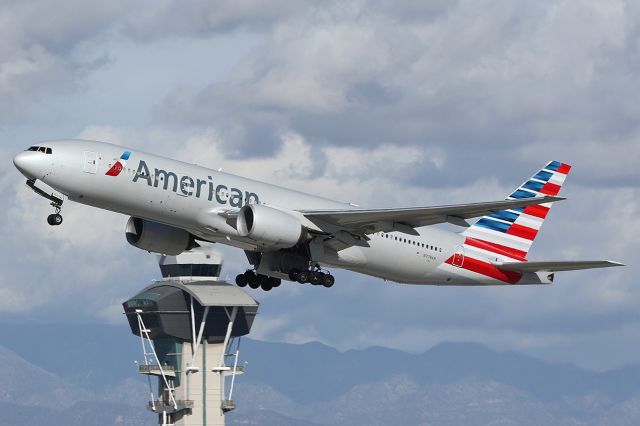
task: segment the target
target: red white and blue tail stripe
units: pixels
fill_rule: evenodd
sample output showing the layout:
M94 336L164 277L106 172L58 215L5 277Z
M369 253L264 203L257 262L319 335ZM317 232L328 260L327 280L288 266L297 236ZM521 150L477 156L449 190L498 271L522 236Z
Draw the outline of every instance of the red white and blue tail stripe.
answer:
M522 208L503 210L483 217L461 234L465 236L465 246L473 250L489 254L502 260L525 260L530 248L538 233L553 203L546 203ZM543 196L547 195L554 196L558 194L571 167L570 165L556 161L552 161L513 192L507 199L519 199Z

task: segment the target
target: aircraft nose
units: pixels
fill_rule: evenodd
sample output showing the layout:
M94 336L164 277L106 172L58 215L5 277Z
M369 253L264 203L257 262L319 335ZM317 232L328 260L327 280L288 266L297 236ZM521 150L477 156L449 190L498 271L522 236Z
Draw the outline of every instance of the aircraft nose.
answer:
M36 177L38 158L36 158L35 152L25 151L18 154L13 158L13 162L15 166L23 175L29 179L34 179Z

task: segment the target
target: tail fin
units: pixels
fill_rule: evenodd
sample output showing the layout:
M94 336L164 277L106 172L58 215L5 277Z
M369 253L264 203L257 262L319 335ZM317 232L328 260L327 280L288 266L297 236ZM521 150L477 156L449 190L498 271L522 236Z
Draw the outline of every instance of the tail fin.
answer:
M534 205L523 208L504 210L483 217L462 233L466 238L465 244L487 251L500 257L524 261L532 244L540 229L553 203L546 204ZM513 192L507 199L518 199L549 195L557 195L571 167L569 164L552 161Z

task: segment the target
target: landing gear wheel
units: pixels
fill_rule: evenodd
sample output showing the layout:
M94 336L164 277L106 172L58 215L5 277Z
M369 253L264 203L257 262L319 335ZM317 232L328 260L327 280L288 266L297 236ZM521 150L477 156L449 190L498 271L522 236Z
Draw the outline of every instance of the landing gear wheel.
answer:
M335 278L330 274L326 274L324 275L322 284L324 287L329 288L333 286L335 282Z
M271 284L270 279L269 277L261 274L259 274L256 281L259 287L261 287L264 291L268 291L272 288Z
M62 216L58 213L54 213L56 214L52 214L47 217L47 223L52 226L57 226L61 224L63 220Z
M310 275L310 271L302 271L298 273L297 281L302 284L309 282Z
M318 285L322 283L323 283L324 276L325 274L321 272L317 271L310 273L310 277L309 282L313 285Z
M272 288L280 287L281 281L280 279L271 277L269 280Z
M237 285L240 287L245 287L248 283L247 278L246 280L245 274L241 274L237 275L235 280Z
M246 282L248 283L249 287L253 289L257 289L260 285L258 281L258 278L254 272L250 270L247 270L243 275Z
M300 271L296 269L294 269L290 272L289 273L289 279L292 281L298 281L298 277L300 273Z

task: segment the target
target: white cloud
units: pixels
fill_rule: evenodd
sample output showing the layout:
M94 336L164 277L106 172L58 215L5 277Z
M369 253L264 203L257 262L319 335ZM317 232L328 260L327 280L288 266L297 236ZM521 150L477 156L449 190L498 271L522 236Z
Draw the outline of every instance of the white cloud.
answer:
M132 5L114 1L90 8L74 0L52 5L37 1L5 3L0 14L0 121L16 132L13 118L47 96L52 122L65 97L51 97L91 85L92 69L110 74L104 58L116 39L129 49L119 67L122 75L152 76L162 66L176 68L171 85L144 78L155 98L134 100L162 121L126 127L113 118L117 103L105 103L104 93L87 91L86 105L95 106L95 121L70 112L65 116L82 137L119 143L310 192L373 207L427 205L499 199L548 160L558 159L575 165L562 193L570 199L555 206L531 254L532 258L611 258L631 264L618 270L559 274L554 286L531 288L460 289L398 286L353 273L337 272L338 282L330 291L287 283L267 294L253 292L262 303L255 331L264 338L302 342L315 338L344 348L377 344L415 350L444 339L474 340L504 347L563 352L565 357L583 356L566 348L574 343L581 353L606 353L599 342L607 338L617 362L633 359L627 350L638 307L635 256L640 248L638 166L639 149L638 6L632 2L567 1L533 2L446 1L430 2L357 1L295 4L284 0L265 7L259 2L198 2L190 6L167 0ZM10 165L10 149L2 147L0 153L8 167L0 171L0 189L7 201L0 217L4 267L0 283L0 312L76 317L118 321L119 302L158 275L154 258L127 245L122 234L125 217L71 204L64 206L65 223L55 230L45 224L49 204L26 189ZM197 60L176 64L174 51L198 38L209 56L228 54L204 42L211 34L249 32L265 39L224 76L220 74L199 88L188 69L208 66ZM165 59L130 67L125 58L149 54L144 46L171 38ZM228 249L225 271L232 277L248 265L241 251ZM152 104L166 92L172 93L161 106ZM123 106L133 100L113 95ZM51 128L27 123L47 134Z

